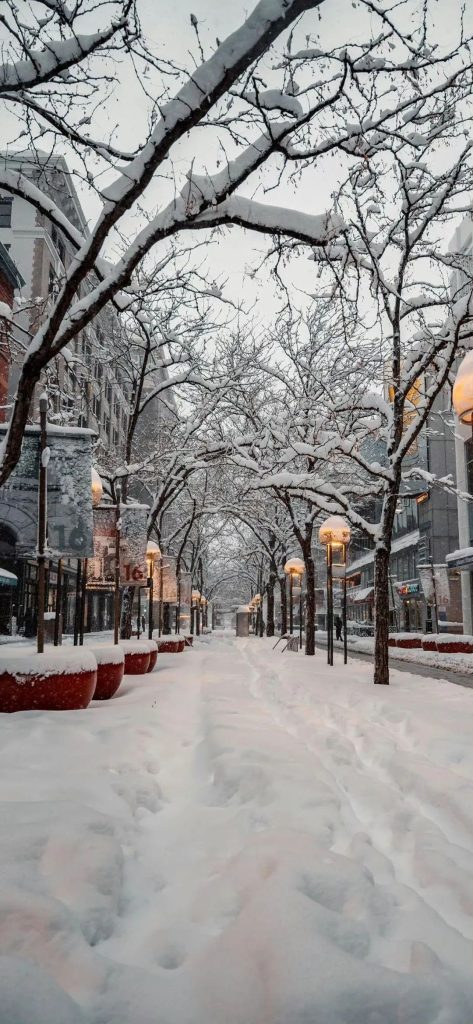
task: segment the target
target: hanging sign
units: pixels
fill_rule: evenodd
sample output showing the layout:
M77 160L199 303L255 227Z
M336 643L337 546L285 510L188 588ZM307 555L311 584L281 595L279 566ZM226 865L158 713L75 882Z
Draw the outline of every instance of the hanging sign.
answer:
M113 590L115 582L115 555L116 533L116 510L114 506L99 506L93 509L93 522L94 556L87 561L87 588L95 590Z
M93 555L92 499L91 494L92 442L93 432L78 428L66 428L48 425L46 457L47 463L47 553L62 557L85 558ZM0 524L9 526L16 538L16 556L35 556L37 547L40 442L39 427L31 426L26 428L20 458L16 467L0 491ZM6 426L0 426L0 440L5 436Z
M437 602L437 606L443 608L447 607L450 601L450 587L448 575L448 569L445 564L429 565L418 566L418 570L420 582L426 601L428 605L433 605Z
M145 505L128 505L121 507L120 519L121 523L120 562L120 581L122 585L135 586L146 586L147 578L147 561L146 557L147 539L147 523L149 508Z
M437 605L441 608L446 608L450 602L450 589L447 566L444 564L435 564L433 568L435 580L435 585L437 601Z
M192 592L191 577L190 573L181 573L179 577L180 589L180 601L181 607L190 607L191 603L191 594Z
M176 565L176 561L175 557L166 555L163 559L162 566L162 599L164 603L177 604L177 588Z
M433 605L435 602L435 596L433 578L433 573L431 565L418 565L418 573L421 586L427 605Z

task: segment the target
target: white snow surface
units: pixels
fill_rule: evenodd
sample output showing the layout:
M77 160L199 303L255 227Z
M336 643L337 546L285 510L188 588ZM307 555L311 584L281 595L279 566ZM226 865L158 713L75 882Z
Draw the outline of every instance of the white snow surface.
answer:
M273 641L216 634L178 657L162 655L154 674L126 678L115 698L76 712L32 712L0 716L0 1018L15 1024L289 1024L466 1024L473 1019L473 693L458 686L393 671L391 687L373 687L371 666L354 662L327 667L325 651L312 658L272 650Z

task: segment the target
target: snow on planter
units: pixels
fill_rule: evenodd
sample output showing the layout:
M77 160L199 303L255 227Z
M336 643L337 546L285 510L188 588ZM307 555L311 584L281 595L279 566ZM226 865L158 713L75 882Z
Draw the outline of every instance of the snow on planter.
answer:
M123 649L120 645L104 644L97 643L89 646L88 649L92 651L96 658L97 664L97 678L96 687L94 692L93 699L98 700L106 700L111 698L117 691L123 678L124 672L125 655Z
M422 649L425 651L437 651L437 634L428 634L422 637Z
M147 673L151 658L148 642L140 640L124 640L119 643L124 652L125 657L124 666L124 671L126 675L138 675Z
M92 650L88 648L52 648L39 655L34 649L10 649L8 644L4 646L8 649L0 649L0 712L10 712L30 710L69 710L86 708L93 696L97 679L97 662Z

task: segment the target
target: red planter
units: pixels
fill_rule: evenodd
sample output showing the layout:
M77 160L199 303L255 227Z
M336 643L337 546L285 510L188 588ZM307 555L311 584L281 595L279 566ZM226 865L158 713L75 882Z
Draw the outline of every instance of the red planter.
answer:
M47 653L40 656L34 652L14 652L0 656L0 712L12 713L17 711L40 710L77 710L86 708L94 694L97 678L97 665L92 652L82 653L76 659L72 651L61 651L60 655L54 647L54 654Z
M396 638L392 636L389 636L388 641L388 645L391 647L396 647Z
M106 700L111 698L117 691L122 681L124 673L124 662L120 663L106 663L98 664L97 669L97 681L93 699L98 700Z
M126 675L138 675L147 673L150 661L150 656L149 652L125 652L125 658L124 671Z
M423 637L422 644L422 649L426 651L437 651L437 641L432 637Z
M437 641L437 650L442 653L466 653L470 654L473 653L473 644L469 641L463 641L460 636L458 638L454 639L447 638L443 639L439 637Z
M185 639L175 639L169 638L165 640L161 640L157 641L158 645L159 653L181 653L184 651L185 643Z

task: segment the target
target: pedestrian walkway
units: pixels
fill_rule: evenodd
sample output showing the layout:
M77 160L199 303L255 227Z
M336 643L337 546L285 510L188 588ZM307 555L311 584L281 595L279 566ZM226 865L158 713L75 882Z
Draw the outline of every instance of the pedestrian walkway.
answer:
M281 656L272 639L237 639L225 633L201 638L180 656L159 656L157 670L147 677L128 677L117 698L71 714L44 713L0 717L0 823L1 830L0 951L32 965L72 1002L71 1016L50 1015L69 1024L156 1024L158 1010L160 1024L307 1024L352 1024L414 1022L418 1024L464 1024L473 1019L473 920L471 914L473 838L473 698L469 691L394 671L390 688L374 688L368 664L326 665L325 654Z

